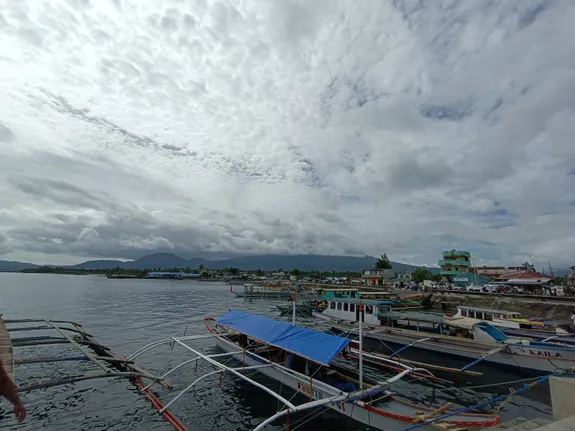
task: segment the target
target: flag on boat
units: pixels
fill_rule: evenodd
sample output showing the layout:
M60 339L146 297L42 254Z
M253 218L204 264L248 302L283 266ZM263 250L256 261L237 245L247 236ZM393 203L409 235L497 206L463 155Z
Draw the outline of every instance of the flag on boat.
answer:
M264 317L236 310L232 310L215 322L219 325L234 330L263 342L285 350L315 362L327 365L350 343L349 339L332 335Z

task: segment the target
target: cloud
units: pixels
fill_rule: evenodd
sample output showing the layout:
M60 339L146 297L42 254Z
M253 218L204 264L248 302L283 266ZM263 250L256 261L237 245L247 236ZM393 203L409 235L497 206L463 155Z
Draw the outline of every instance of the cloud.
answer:
M564 265L574 262L575 210L573 203L575 153L572 142L575 130L575 47L565 42L574 38L575 9L566 1L455 2L285 1L162 3L147 1L26 1L0 7L0 184L0 253L12 258L76 261L88 257L134 258L156 250L188 255L203 253L387 253L395 259L426 263L437 260L442 249L455 247L473 251L478 261L516 264L525 259Z
M0 123L0 142L3 142L8 143L14 140L15 138L14 133L7 127Z

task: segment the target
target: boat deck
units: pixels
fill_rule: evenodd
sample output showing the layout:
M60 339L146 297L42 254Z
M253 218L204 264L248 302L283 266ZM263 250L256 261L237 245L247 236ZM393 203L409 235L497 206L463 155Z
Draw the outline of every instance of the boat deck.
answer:
M3 319L1 314L0 317L0 358L5 370L12 380L14 377L14 369L13 348L10 336Z

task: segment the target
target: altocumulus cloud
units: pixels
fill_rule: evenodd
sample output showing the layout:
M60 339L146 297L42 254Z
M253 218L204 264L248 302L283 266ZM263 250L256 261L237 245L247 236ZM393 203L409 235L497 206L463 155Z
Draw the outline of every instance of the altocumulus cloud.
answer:
M528 258L563 265L575 261L575 176L567 174L575 169L575 64L575 5L570 1L509 0L504 2L330 1L171 2L106 0L90 1L1 0L0 11L0 256L45 261L77 261L89 257L136 257L151 251L170 251L185 255L199 252L373 254L383 251L421 263L436 261L440 249L456 247L473 250L481 261L515 264Z

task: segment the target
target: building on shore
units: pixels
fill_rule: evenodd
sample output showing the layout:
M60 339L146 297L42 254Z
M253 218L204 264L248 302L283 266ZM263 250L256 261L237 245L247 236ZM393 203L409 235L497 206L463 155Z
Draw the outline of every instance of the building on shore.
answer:
M476 268L477 274L487 276L495 279L501 276L511 273L520 273L535 272L535 269L533 265L526 262L520 266L511 266L507 267L503 266L493 266L489 267L484 265Z
M442 255L443 259L439 260L438 262L441 268L440 275L441 275L447 278L459 275L463 273L469 273L472 266L471 263L471 253L467 251L453 250L455 249L443 252Z
M439 260L438 262L441 268L440 273L442 280L457 285L464 286L470 284L485 284L490 282L491 278L487 276L478 274L472 264L472 260L471 253L467 251L457 250L452 249L452 250L443 252L442 255L443 259Z
M471 263L471 255L469 251L456 250L452 249L452 250L442 252L442 258L438 262L441 268L440 273L442 280L455 283L459 277L463 282L463 278L467 279L467 275L470 273Z
M383 286L386 282L386 280L389 280L395 277L395 271L392 269L364 269L362 272L362 276L365 281L365 286Z
M563 295L563 288L558 292L557 287L554 286L555 282L554 277L536 272L522 272L514 272L500 276L495 280L498 282L502 282L508 285L522 288L524 293L551 295Z

